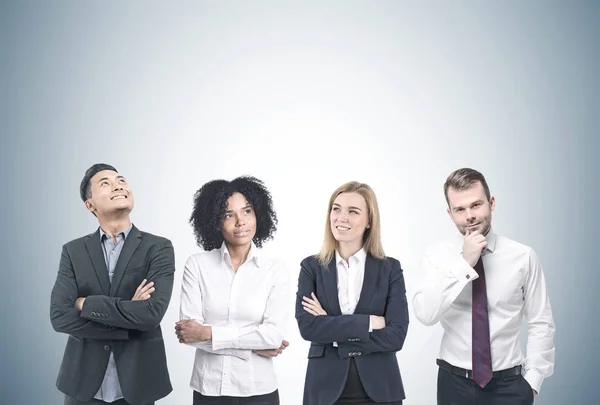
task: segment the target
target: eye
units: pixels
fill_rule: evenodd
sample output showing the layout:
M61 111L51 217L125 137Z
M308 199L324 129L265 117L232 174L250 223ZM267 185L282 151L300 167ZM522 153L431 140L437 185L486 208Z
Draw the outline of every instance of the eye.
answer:
M108 181L105 180L101 182L101 186L108 185L109 184Z
M454 210L456 211L454 212L460 212L465 210L462 208L458 208Z
M359 214L359 212L355 210L350 210L349 212L353 214Z
M249 208L244 211L246 215L248 215L253 211L251 210L253 209Z
M332 211L338 212L339 210L340 212L340 208L338 207L332 207Z
M120 179L119 182L122 183L126 183L125 179Z
M223 218L226 219L230 219L234 216L230 213L226 213Z

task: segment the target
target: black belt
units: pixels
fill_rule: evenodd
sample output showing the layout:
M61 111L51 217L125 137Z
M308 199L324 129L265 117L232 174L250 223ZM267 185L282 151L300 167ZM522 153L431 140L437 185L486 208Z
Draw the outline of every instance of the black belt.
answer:
M453 374L459 375L468 379L472 379L472 370L468 370L461 368L453 366L449 363L441 359L437 359L436 362L440 368ZM520 365L507 369L493 372L492 378L497 379L501 379L507 377L518 375L522 374L522 367L523 366Z

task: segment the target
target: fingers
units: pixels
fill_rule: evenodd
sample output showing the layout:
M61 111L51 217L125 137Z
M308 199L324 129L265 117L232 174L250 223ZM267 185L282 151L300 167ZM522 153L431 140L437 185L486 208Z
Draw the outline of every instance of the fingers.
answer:
M309 313L315 316L316 316L320 315L316 312L317 311L307 307L303 307L304 310Z
M289 346L289 342L285 340L283 340L282 343L281 347L285 348Z
M154 282L151 282L147 284L140 289L140 294L144 294L151 293L155 290L154 286Z
M138 287L135 292L133 298L132 296L132 300L146 300L150 298L152 293L155 291L154 284L154 282L149 282L151 283L146 284L147 280L145 278L140 285Z
M277 357L282 352L277 349L268 349L266 350L253 350L253 352L264 357Z
M312 304L303 303L303 309L310 313L314 315L322 315L326 314L324 310L319 306Z

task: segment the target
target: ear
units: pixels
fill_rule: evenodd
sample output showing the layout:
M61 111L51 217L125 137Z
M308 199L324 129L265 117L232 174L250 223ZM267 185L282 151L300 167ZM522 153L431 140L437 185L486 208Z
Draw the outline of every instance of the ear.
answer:
M97 210L96 209L91 200L92 199L87 199L84 204L89 211L93 213Z
M453 219L451 211L449 207L448 207L446 211L447 211L447 213L451 220L452 219Z
M495 198L496 197L492 196L490 198L490 211L494 211L495 207Z

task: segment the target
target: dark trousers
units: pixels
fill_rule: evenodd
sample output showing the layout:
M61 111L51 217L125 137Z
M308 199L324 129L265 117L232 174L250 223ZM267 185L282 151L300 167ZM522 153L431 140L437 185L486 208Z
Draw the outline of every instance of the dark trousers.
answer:
M273 392L268 394L245 397L219 396L205 396L196 391L193 392L193 405L279 405L279 400L278 389Z
M95 399L92 399L88 401L79 401L71 397L65 396L64 405L131 405L123 399L120 399L110 403ZM148 405L154 405L154 402L147 404Z
M532 405L534 399L532 389L528 383L521 374L502 378L493 378L483 389L471 379L450 372L439 368L438 375L437 404L440 405Z
M369 397L362 384L354 358L351 358L348 374L345 386L338 400L333 405L343 405L347 404L358 405L364 405L377 404ZM393 402L388 402L383 404L390 405L402 405L402 401L397 401Z

